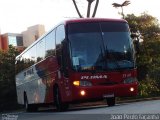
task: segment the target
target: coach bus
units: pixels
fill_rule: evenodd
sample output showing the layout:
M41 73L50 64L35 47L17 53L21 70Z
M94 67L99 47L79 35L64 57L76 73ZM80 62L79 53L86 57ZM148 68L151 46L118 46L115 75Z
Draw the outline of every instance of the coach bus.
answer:
M55 105L58 111L68 110L67 109L71 103L78 103L106 99L106 103L110 106L115 106L115 97L132 96L136 96L138 92L138 87L136 67L134 45L132 41L128 24L125 20L119 19L99 19L96 18L92 19L76 19L68 20L64 21L55 27L47 33L37 40L20 54L16 58L16 77L17 99L18 103L24 105L27 111L32 111L37 110L38 107L42 105Z

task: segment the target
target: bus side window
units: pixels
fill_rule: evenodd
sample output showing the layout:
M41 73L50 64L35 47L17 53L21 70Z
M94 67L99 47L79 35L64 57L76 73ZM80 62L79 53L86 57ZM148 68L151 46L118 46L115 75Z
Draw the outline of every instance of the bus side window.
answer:
M55 30L54 30L48 34L45 39L46 39L45 50L45 57L54 56L55 56Z
M56 49L60 49L58 48L61 47L61 43L65 38L65 32L64 25L61 25L57 27L56 32Z
M15 66L16 73L17 73L21 72L19 71L20 65L21 64L20 61L21 55L20 57L16 59Z
M56 32L56 54L58 62L58 63L60 66L61 68L62 66L62 46L61 42L65 39L65 32L64 25L61 25L57 27Z
M44 59L45 55L45 38L43 38L43 39L39 41L36 45L36 50L37 56L36 59L37 57L37 62L38 62Z

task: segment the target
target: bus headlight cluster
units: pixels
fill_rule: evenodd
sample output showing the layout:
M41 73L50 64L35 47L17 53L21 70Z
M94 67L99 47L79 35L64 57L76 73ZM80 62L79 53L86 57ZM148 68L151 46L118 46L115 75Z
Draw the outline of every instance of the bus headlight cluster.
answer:
M92 83L89 81L74 81L73 84L75 86L85 86L83 87L88 86L92 86Z
M127 84L137 82L137 78L135 77L130 77L125 79L124 80L124 84Z

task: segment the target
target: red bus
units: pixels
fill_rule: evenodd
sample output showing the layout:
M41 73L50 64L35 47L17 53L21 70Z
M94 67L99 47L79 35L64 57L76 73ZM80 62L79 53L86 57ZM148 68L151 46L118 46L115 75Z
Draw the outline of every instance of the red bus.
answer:
M105 99L106 99L108 106L115 106L115 97L130 96L136 96L138 92L138 87L136 67L134 46L132 40L130 36L129 26L125 20L117 19L95 19L79 19L67 20L58 25L36 41L25 50L21 54L16 57L16 76L17 98L19 104L24 104L27 111L35 110L41 105L54 104L59 111L66 110L70 103L75 103Z

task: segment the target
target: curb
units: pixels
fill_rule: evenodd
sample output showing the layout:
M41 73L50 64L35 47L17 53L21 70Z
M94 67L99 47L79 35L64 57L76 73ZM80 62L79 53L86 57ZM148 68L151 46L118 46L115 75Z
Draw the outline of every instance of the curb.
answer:
M141 98L137 99L125 100L118 100L117 99L116 104L127 103L137 102L144 101L156 100L160 100L160 97L153 97L151 98ZM72 106L71 104L72 108L73 106L76 107L81 107L94 106L103 105L107 105L107 102L105 101L98 101L96 102L89 102L85 103L75 104Z
M138 99L126 100L122 100L116 102L118 103L127 103L136 102L145 101L156 100L160 100L160 97L153 97L151 98L142 98Z

